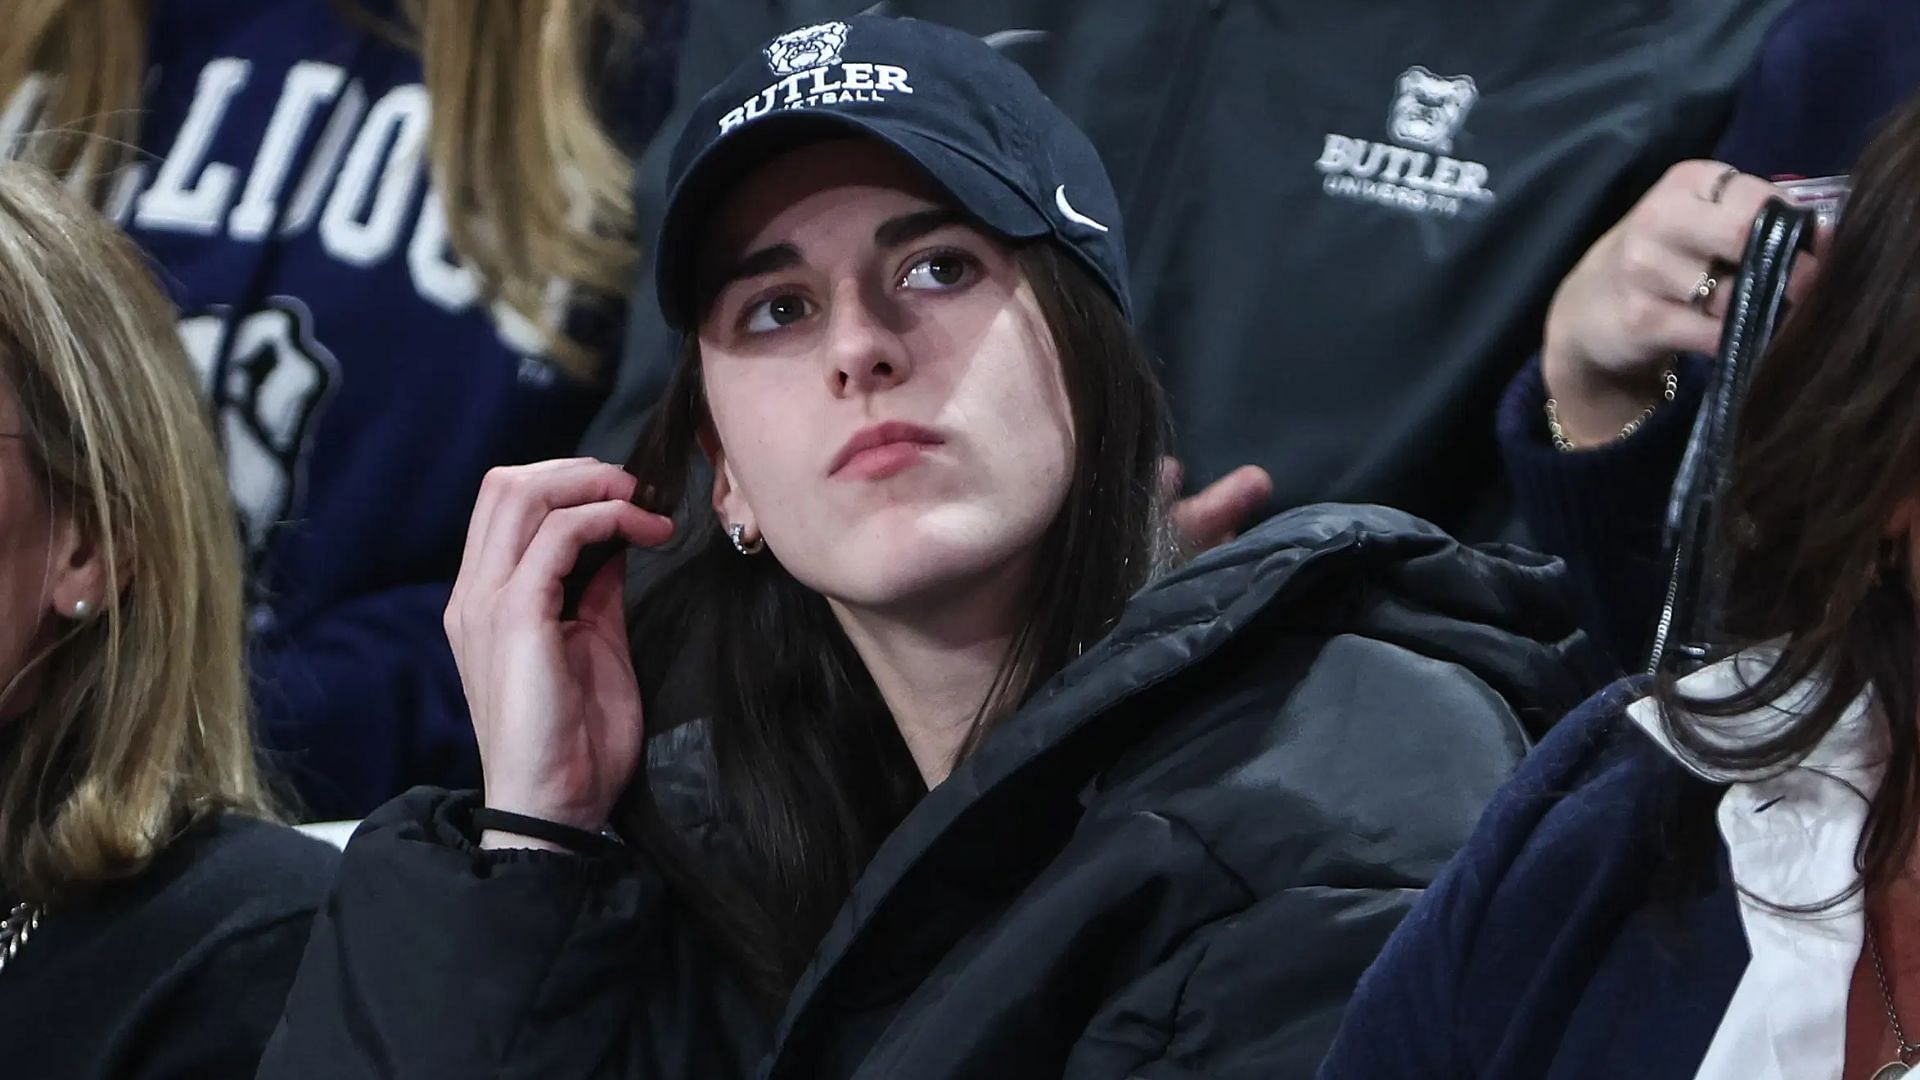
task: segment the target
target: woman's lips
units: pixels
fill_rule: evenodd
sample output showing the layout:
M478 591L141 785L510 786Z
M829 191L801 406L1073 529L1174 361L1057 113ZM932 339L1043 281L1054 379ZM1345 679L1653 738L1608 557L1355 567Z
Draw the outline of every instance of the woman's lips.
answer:
M929 448L942 444L946 440L931 430L903 422L891 421L863 429L847 441L829 464L828 475L871 480L895 475L917 463Z
M838 472L839 476L855 479L876 480L887 478L904 471L919 461L930 445L924 443L894 442L856 452Z

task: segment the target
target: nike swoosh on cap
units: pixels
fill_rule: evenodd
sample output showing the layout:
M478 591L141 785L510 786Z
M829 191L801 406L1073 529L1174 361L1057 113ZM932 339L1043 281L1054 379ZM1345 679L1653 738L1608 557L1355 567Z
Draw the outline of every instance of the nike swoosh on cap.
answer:
M1065 184L1057 187L1055 198L1058 209L1069 220L1097 230L1103 233L1111 231L1108 226L1082 213L1072 206L1067 197Z

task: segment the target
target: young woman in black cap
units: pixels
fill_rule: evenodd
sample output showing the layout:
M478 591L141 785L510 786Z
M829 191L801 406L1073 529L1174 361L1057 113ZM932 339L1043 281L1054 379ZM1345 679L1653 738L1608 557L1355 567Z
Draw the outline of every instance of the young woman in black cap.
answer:
M675 154L676 185L657 250L664 312L686 335L679 373L627 471L581 459L495 472L482 490L448 620L486 764L485 797L421 790L377 812L354 841L261 1076L824 1077L1304 1075L1319 1058L1359 972L1524 749L1524 720L1547 720L1578 697L1552 566L1460 547L1426 524L1381 508L1312 507L1283 516L1172 574L1156 482L1164 428L1152 361L1131 331L1118 207L1093 149L1017 68L978 40L925 23L867 17L783 34L702 102ZM626 616L620 562L598 564L574 607L564 584L585 550L608 539L655 547L672 539L682 562Z

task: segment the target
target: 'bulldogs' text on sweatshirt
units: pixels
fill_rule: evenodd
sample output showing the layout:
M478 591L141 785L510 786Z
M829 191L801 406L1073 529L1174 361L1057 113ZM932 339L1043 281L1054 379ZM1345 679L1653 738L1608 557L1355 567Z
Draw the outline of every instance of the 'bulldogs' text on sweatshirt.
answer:
M489 311L476 276L449 249L447 224L427 168L429 107L418 56L346 19L332 0L159 0L151 6L148 89L141 119L140 160L121 174L104 208L146 249L180 310L180 332L214 407L247 560L261 733L278 766L291 770L313 817L356 816L413 783L475 783L478 761L441 620L478 484L488 467L570 454L602 393L541 360L538 334L523 320ZM616 131L650 132L670 88L640 78L613 100ZM26 83L0 110L0 147L30 125L48 90L44 80ZM644 75L646 57L625 57L620 64Z

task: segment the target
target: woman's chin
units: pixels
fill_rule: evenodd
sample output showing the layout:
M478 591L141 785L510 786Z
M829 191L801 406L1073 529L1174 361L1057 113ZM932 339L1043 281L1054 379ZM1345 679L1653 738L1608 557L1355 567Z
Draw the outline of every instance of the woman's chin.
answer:
M789 562L788 567L802 583L846 605L880 609L951 596L999 576L1037 543L1037 537L1032 540L995 528L919 528L858 531L843 540L814 574Z

